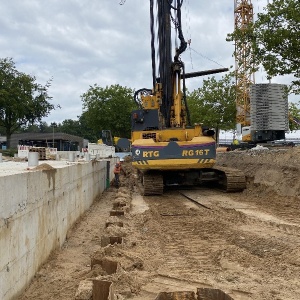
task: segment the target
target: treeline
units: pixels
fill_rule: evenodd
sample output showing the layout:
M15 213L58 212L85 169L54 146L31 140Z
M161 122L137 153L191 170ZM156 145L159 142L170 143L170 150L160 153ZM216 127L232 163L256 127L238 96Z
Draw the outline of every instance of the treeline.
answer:
M57 124L48 124L43 121L55 108L48 93L52 79L48 80L45 85L38 84L34 76L23 73L17 70L13 59L9 58L0 59L0 135L6 135L9 147L11 133L19 132L48 132L59 131L83 137L95 142L100 136L102 130L111 130L113 136L130 137L131 126L130 121L130 112L138 106L133 100L134 90L130 88L117 85L102 87L96 84L92 86L81 96L83 113L75 120L67 119ZM231 42L242 43L249 40L253 46L254 51L253 72L262 64L269 77L288 75L293 77L288 91L300 94L300 41L299 37L300 27L300 2L296 0L273 0L266 8L264 13L258 14L257 19L253 25L246 29L240 30L228 35L227 40ZM210 127L227 130L235 128L236 120L236 93L234 72L230 72L219 79L212 77L205 79L201 88L187 93L187 97L192 123L202 123ZM299 125L293 122L293 118L300 119L299 102L289 103L290 130L299 129Z

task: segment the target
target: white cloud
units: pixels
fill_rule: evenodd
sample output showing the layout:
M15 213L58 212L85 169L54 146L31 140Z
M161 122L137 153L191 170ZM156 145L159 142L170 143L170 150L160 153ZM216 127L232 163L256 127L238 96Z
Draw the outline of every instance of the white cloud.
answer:
M151 87L152 81L150 39L149 1L133 0L126 0L125 5L119 5L120 0L72 0L66 1L50 0L46 1L34 0L15 0L0 2L1 17L0 21L1 31L0 42L1 58L8 57L13 58L19 70L36 76L38 82L42 84L53 77L50 94L53 98L53 104L60 104L62 108L52 111L46 122L60 122L67 118L76 119L82 112L82 103L80 97L90 86L96 83L101 86L118 84L132 88ZM192 40L191 46L192 50L187 50L182 56L182 60L186 63L186 72L219 68L221 65L227 67L234 65L233 52L233 45L225 41L227 33L232 32L234 24L233 0L222 0L206 1L186 0L183 5L182 22L185 37ZM202 77L188 80L187 85L190 90L201 87ZM259 1L259 8L261 13L263 4L265 1ZM258 6L258 0L252 4Z

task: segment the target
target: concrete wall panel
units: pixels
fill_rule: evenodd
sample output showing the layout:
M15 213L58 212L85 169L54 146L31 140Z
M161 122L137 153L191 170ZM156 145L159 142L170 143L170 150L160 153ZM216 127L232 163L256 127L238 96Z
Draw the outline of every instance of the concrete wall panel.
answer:
M27 194L26 177L23 176L23 174L18 174L13 176L8 176L1 178L0 183L1 194L0 211L0 219L4 218L7 215L13 215L17 211L22 210L26 204ZM18 185L16 185L16 182L21 183Z
M107 161L92 161L87 163L67 165L59 168L47 170L32 170L25 173L8 176L0 177L1 196L0 201L0 299L5 300L11 299L20 293L29 283L39 268L47 259L52 251L64 243L67 232L78 218L89 208L97 196L103 192L107 183L106 175ZM116 160L112 158L109 182L113 177L113 166Z

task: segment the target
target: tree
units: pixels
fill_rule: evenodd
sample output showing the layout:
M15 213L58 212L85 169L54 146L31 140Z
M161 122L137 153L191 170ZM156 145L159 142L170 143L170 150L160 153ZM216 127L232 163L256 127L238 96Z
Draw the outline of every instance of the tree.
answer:
M93 129L93 131L99 133L97 137L100 137L101 130L111 130L113 136L130 137L131 130L130 115L132 110L136 108L136 105L133 98L133 90L129 88L116 85L106 86L104 89L96 84L94 86L90 86L89 90L81 96L83 103L83 107L85 118L89 127Z
M41 133L45 133L53 131L52 130L52 128L46 123L48 122L43 122L45 121L41 122L40 122L38 126Z
M290 131L299 130L300 128L300 112L299 105L300 107L300 102L296 103L290 102L289 105L289 127Z
M0 136L3 135L5 135L5 128L2 126L0 126Z
M22 132L26 133L28 132L32 133L36 133L40 132L40 128L39 125L35 124L29 124L29 125L25 127L26 126L21 126L19 131Z
M79 121L81 128L83 137L91 142L97 142L97 141L99 138L99 131L97 130L93 130L89 125L89 121L88 116L86 112L83 112L81 116L79 116Z
M300 42L299 36L300 28L300 0L273 0L265 9L265 13L258 14L256 22L248 28L244 28L240 30L236 30L233 34L229 34L227 40L242 43L246 40L251 42L254 52L254 65L257 67L262 64L267 73L269 78L279 75L293 75L295 79L291 82L290 90L296 94L300 93Z
M77 136L80 136L84 138L89 140L91 142L96 142L98 138L97 137L97 132L96 132L87 125L87 122L85 113L82 114L82 115L78 117L78 120L67 119L62 122L62 123L58 125L58 130L65 133Z
M10 142L11 134L18 130L22 126L30 124L32 125L36 122L47 116L54 107L53 105L48 102L51 98L48 94L48 90L50 86L50 81L47 82L45 86L37 83L35 77L18 71L15 66L15 64L11 58L6 58L4 59L0 59L0 126L4 127L7 139L7 146L10 147Z
M67 120L62 121L62 123L58 125L58 131L73 135L80 136L82 136L82 129L79 120L65 119Z
M188 94L188 104L192 123L202 123L207 126L214 128L218 131L220 129L227 130L235 128L236 118L236 104L235 100L236 96L236 90L234 82L234 73L230 72L224 76L218 81L214 76L203 81L203 86L200 88Z

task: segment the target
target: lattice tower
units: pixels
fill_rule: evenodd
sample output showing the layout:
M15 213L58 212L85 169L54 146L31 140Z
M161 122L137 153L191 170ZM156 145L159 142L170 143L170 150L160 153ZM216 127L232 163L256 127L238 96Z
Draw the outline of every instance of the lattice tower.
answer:
M253 51L251 43L247 38L244 42L238 41L235 42L235 63L236 85L237 90L236 101L236 105L237 111L236 120L237 124L241 124L241 126L250 126L250 95L249 97L250 85L255 82L254 75L252 66L253 58ZM235 29L247 32L246 31L249 26L253 23L253 6L250 0L234 0Z

